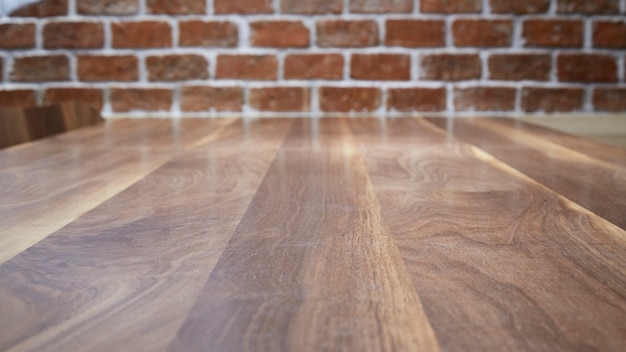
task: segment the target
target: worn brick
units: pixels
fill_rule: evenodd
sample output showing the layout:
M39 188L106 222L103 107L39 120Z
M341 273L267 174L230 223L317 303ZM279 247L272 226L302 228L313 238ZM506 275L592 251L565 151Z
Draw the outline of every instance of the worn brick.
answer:
M343 4L343 0L310 0L306 1L298 0L281 0L281 12L289 14L338 14L342 12Z
M104 29L102 23L88 22L54 22L46 24L43 28L44 47L47 49L52 49L65 48L69 49L90 48L102 48L104 45Z
M273 55L219 55L217 59L216 78L221 79L245 79L268 80L277 80L278 63L277 58Z
M583 43L583 23L579 20L528 20L523 23L523 31L522 35L525 42L525 46L530 47L581 47Z
M136 56L132 55L121 55L117 56L101 55L79 55L77 59L77 72L79 80L88 82L109 81L137 81L139 77L138 68L138 60Z
M594 90L593 97L593 103L594 107L597 111L618 112L626 112L626 88L598 88Z
M307 87L273 87L271 88L251 88L249 94L249 103L250 107L259 111L288 112L302 112L310 110L310 89Z
M111 23L112 37L112 46L115 48L157 48L170 47L172 44L172 38L171 27L167 22L159 21L141 21L137 22L127 21L122 22L115 22Z
M25 89L9 90L0 89L0 108L19 107L28 107L36 105L36 100L35 91L29 89Z
M321 47L365 47L378 45L379 41L378 39L379 35L377 23L375 21L367 20L348 21L346 20L326 20L316 22L317 41L317 45Z
M158 88L154 89L132 88L112 88L110 91L110 101L112 109L116 112L145 111L169 111L172 104L172 93L170 89L164 89Z
M138 13L139 7L138 0L78 0L76 3L76 12L83 15L105 15L118 16L133 15Z
M488 64L489 68L489 78L496 80L529 80L548 81L551 68L551 56L548 54L495 54L490 56Z
M390 46L415 47L440 47L445 46L445 22L442 20L401 20L386 20L385 45Z
M545 13L549 10L550 4L550 0L526 0L522 1L500 0L490 0L491 12L501 14L505 13L522 14L530 14Z
M181 109L188 112L209 111L242 111L243 102L243 89L240 87L221 87L199 86L184 86L181 91Z
M351 59L350 70L350 75L352 79L369 80L410 80L410 71L411 61L409 55L401 54L353 54Z
M501 87L470 87L468 88L456 88L454 91L454 106L457 111L508 111L513 110L515 106L516 92L515 88Z
M148 71L149 81L175 81L201 79L206 79L209 77L208 70L208 62L205 57L198 55L165 55L161 56L150 56L146 58L146 67Z
M522 91L522 109L527 112L569 112L582 109L584 93L583 89L573 88L543 88L525 87Z
M595 47L610 48L626 48L626 21L596 21L593 26L593 44Z
M559 81L568 82L617 82L617 64L614 56L599 54L562 54L557 58L558 76Z
M320 109L325 112L348 112L352 111L357 112L371 112L377 110L381 104L381 92L379 88L359 87L319 87Z
M200 14L206 14L206 1L190 0L146 0L146 6L149 13L154 14L173 14L177 15Z
M433 54L424 56L421 61L421 71L420 78L430 80L440 80L451 81L479 79L482 71L480 58L478 54Z
M35 33L36 29L35 24L29 23L20 24L14 23L5 23L0 25L0 49L22 49L33 48L35 45Z
M273 1L269 0L214 0L214 8L216 14L257 14L272 13L274 10L272 5Z
M238 29L235 23L229 22L208 22L196 20L179 22L179 45L189 47L193 46L204 47L236 47L238 43Z
M571 13L594 14L619 14L619 0L558 0L557 5L557 13Z
M442 13L446 14L451 13L478 13L482 11L482 0L420 0L421 9L420 7L421 12L426 13Z
M413 11L413 0L350 0L349 7L350 12L355 13L408 13Z
M10 16L15 17L46 17L63 16L68 14L68 0L43 0L41 1L27 5L16 10L11 13Z
M454 45L462 47L499 47L510 46L513 29L512 21L508 20L473 20L466 19L454 21L453 26Z
M10 76L11 81L20 82L33 82L62 81L69 80L70 74L69 60L67 56L63 55L43 55L41 56L31 56L15 58Z
M79 101L91 105L97 110L101 110L103 105L103 94L101 89L93 88L64 88L49 88L44 91L43 96L43 100L44 104L55 104L70 101Z
M414 111L429 112L444 111L446 108L446 92L445 88L393 88L389 90L387 100L387 110L391 111L410 112Z
M343 75L344 57L340 54L292 54L285 57L284 72L284 79L316 79L337 80L342 79Z
M308 28L300 21L259 21L250 23L251 36L250 40L251 46L284 48L293 47L308 47L310 43L310 33Z

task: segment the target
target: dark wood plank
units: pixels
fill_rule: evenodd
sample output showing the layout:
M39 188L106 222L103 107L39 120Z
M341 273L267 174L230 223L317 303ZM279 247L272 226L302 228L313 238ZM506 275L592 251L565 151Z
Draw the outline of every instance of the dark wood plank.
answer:
M315 351L340 349L358 351L406 350L437 350L438 346L396 248L380 221L379 206L372 192L364 165L343 120L301 121L296 123L267 174L258 192L215 268L170 350L175 351L278 351L282 350Z
M417 120L387 120L384 126L372 120L353 120L350 125L362 147L375 192L380 200L384 222L393 234L441 347L446 351L533 350L560 351L585 350L620 351L626 344L626 233L621 229L541 185L477 148L459 143L427 123Z

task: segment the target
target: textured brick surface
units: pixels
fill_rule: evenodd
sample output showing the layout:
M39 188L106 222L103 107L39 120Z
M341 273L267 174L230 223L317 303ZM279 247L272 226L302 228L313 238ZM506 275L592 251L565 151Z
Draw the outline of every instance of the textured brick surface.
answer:
M626 88L596 88L593 94L593 104L596 109L600 111L619 112L626 112Z
M583 23L579 20L526 20L523 25L523 38L525 42L525 46L532 47L581 47L583 43Z
M197 86L186 86L181 89L181 109L184 111L194 112L203 111L241 111L243 104L243 89L240 87L219 87Z
M23 89L9 90L0 89L0 108L17 107L27 107L36 105L35 91L27 89Z
M265 47L287 48L290 47L305 47L309 46L310 40L310 33L308 28L300 21L259 21L250 24L251 36L250 44L254 46Z
M254 14L271 13L274 11L273 6L273 0L268 0L214 0L214 9L216 14Z
M343 1L350 1L348 0L309 0L305 1L301 0L281 0L281 12L288 14L329 14L331 13L336 14L341 13L343 6Z
M209 77L208 70L208 62L205 57L198 55L165 55L163 56L150 56L146 58L146 67L148 71L148 76L150 81L170 81L193 80L207 79Z
M512 110L515 104L516 92L514 88L502 87L471 87L469 88L458 88L454 90L454 106L457 111L505 111Z
M513 28L512 22L508 20L456 20L453 24L453 33L455 45L463 47L498 47L509 46L511 43Z
M413 8L413 0L378 0L374 1L370 0L349 0L350 2L349 6L350 12L357 13L405 13L412 12Z
M111 23L112 38L112 46L115 48L160 48L172 46L172 40L171 27L167 22L157 21L141 21L135 22L125 21Z
M319 79L334 80L341 79L343 75L344 57L340 54L292 54L285 57L284 72L284 79Z
M35 45L35 33L36 29L35 25L31 23L19 24L6 23L4 24L0 24L0 49L16 49L33 48Z
M603 21L595 22L593 26L593 44L595 47L608 48L619 48L623 49L626 48L626 20L617 22L609 21Z
M222 79L245 79L268 80L277 80L278 63L277 58L272 55L219 55L217 60L216 77Z
M595 14L619 14L619 0L557 0L557 12L562 13L572 13Z
M69 101L79 101L90 105L99 110L103 105L103 95L102 90L94 88L47 88L43 94L43 104L54 104Z
M68 0L43 0L20 8L11 13L11 16L16 17L45 17L62 16L68 14Z
M490 57L488 62L489 70L489 78L497 80L534 80L545 81L549 79L551 68L551 56L548 54L495 54Z
M457 13L478 13L482 11L482 0L420 0L421 6L421 12L428 13L444 13L448 14Z
M44 47L48 49L68 48L68 49L91 48L102 48L104 45L104 29L102 23L88 22L53 22L45 25L43 29Z
M365 47L378 45L378 39L379 35L377 23L369 20L361 21L330 20L328 21L320 21L316 23L317 39L317 45L321 47Z
M17 82L31 82L60 81L69 80L70 76L69 60L67 56L63 55L43 55L41 56L31 56L15 58L10 76L10 80Z
M179 45L189 47L193 46L204 47L235 47L238 43L238 28L233 22L220 22L214 21L208 22L196 20L182 22L179 25Z
M527 112L569 112L582 109L583 103L584 92L582 89L574 88L524 88L522 91L522 109Z
M322 87L319 89L320 109L326 112L371 112L377 110L381 104L381 92L379 88L356 87Z
M78 79L82 81L92 82L105 81L135 81L139 79L138 66L138 60L136 56L132 55L111 56L103 55L79 55L77 62L77 67Z
M440 47L445 46L445 22L441 20L387 20L385 32L385 45L390 46L415 47Z
M437 88L433 89L427 88L393 88L389 90L387 100L387 110L391 111L410 112L414 111L431 112L444 111L446 108L446 92L445 88Z
M149 13L156 14L202 14L206 13L206 1L190 0L146 0L146 6Z
M503 0L490 0L491 12L501 14L507 13L522 14L530 14L545 13L549 10L550 4L550 0Z
M617 81L617 64L615 58L609 55L595 54L560 54L557 60L558 72L558 80L566 82L613 82Z
M148 89L126 88L112 88L110 91L110 97L112 109L117 112L129 112L134 110L143 111L169 111L172 104L172 92L168 89Z
M138 13L139 5L139 0L78 0L76 3L76 9L77 13L84 15L132 15Z
M249 94L249 103L250 107L256 110L261 111L288 112L304 112L310 110L310 89L306 87L275 87L271 88L251 88Z
M363 80L410 80L410 56L402 54L353 54L351 59L350 74L351 78Z
M4 58L2 57L0 57L0 82L4 80Z
M421 59L421 69L420 78L430 80L441 80L452 81L476 79L480 78L482 70L479 54L434 54L425 56Z

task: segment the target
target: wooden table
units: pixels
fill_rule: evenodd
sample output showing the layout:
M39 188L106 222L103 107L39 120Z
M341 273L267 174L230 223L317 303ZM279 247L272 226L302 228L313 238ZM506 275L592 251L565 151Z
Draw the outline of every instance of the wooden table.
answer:
M507 351L626 350L626 150L506 119L346 119L261 119L117 120L0 152L0 350L21 351Z

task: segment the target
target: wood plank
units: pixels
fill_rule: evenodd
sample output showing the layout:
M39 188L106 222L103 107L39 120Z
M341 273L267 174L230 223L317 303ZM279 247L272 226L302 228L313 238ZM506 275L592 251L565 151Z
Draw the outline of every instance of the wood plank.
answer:
M284 119L259 126L250 127L247 139L252 144L263 139L262 148L247 149L239 139L214 148L209 145L181 154L145 178L24 252L0 266L0 332L0 350L75 351L119 351L123 350L162 351L170 344L254 194L292 122ZM226 135L244 135L243 123L235 123L220 131Z
M393 234L431 324L444 351L545 350L556 351L589 350L620 351L626 343L626 232L542 186L481 150L458 142L421 120L388 120L383 131L379 122L368 120L352 120L351 126L360 145L366 152L365 158L375 192L380 199L383 219Z
M456 119L451 126L445 126L445 121L428 120L443 128L449 128L454 135L481 148L516 169L602 217L626 230L626 217L623 212L626 207L626 165L609 163L535 135L528 131L490 119ZM619 154L615 154L614 158L619 158ZM590 149L589 154L596 154Z
M258 192L202 291L170 350L261 351L295 350L300 351L314 351L338 349L360 351L405 350L438 350L437 343L394 244L380 221L380 209L372 190L362 161L343 120L299 120L294 127L267 174Z

